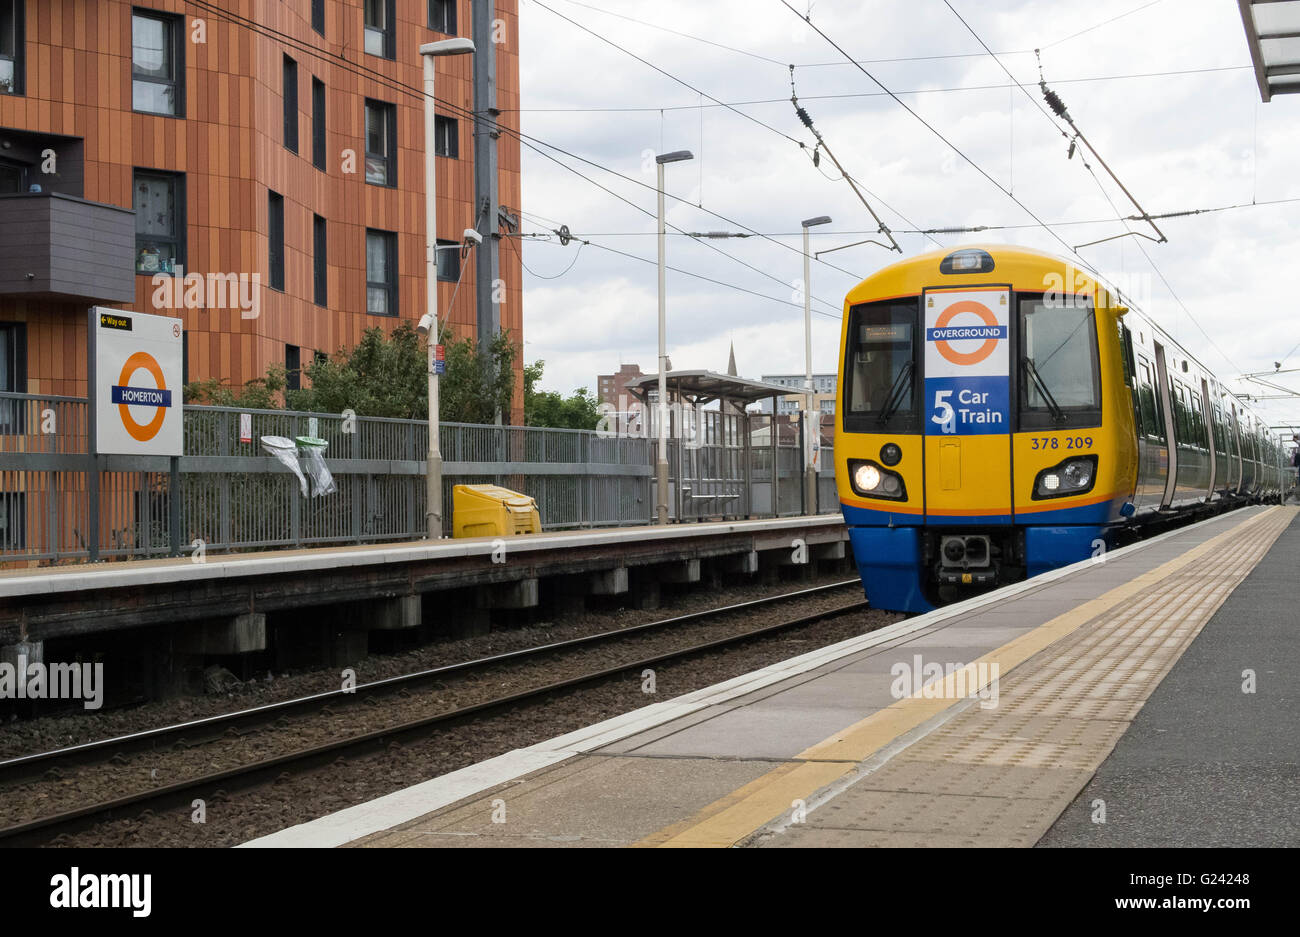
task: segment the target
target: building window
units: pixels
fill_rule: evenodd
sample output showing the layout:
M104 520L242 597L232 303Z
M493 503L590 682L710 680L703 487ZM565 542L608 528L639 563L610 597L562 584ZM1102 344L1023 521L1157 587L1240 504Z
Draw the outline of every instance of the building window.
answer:
M394 27L395 15L395 0L364 0L364 47L367 54L391 59L395 57Z
M436 155L453 159L458 158L458 123L455 119L435 114L435 149Z
M312 77L312 157L313 165L322 171L326 171L326 91L324 83L318 78Z
M397 237L395 233L368 229L366 235L367 295L367 312L375 315L396 316L398 312L397 289Z
M184 115L184 68L183 23L180 17L136 9L132 18L133 64L133 107L136 111L180 117Z
M0 159L0 195L22 193L27 191L26 181L27 173L27 168L25 164L4 159Z
M456 11L458 0L429 0L429 28L438 32L448 35L456 35L457 28Z
M299 125L298 98L298 74L296 61L285 54L283 60L282 83L283 115L283 136L284 146L292 152L298 153Z
M301 390L301 347L286 344L285 352L286 390Z
M437 276L439 280L457 282L460 277L460 246L459 242L438 239L437 244Z
M366 183L392 187L397 186L396 145L396 108L394 104L367 99L365 103L366 145Z
M0 0L0 93L20 95L24 93L24 59L25 47L24 4L23 0Z
M184 266L186 241L185 206L185 178L183 174L137 169L134 175L134 198L133 205L136 215L136 273L143 274L172 273Z
M284 201L281 195L273 191L268 191L268 212L269 286L283 292L285 284L284 241Z
M325 33L325 0L312 0L311 5L311 23L312 29L323 36Z
M326 220L318 215L313 215L313 239L314 303L321 306L327 306L327 273L328 269Z
M0 322L0 393L26 393L26 364L25 325L21 323L10 323ZM0 399L0 435L22 433L24 410L22 402L9 399Z

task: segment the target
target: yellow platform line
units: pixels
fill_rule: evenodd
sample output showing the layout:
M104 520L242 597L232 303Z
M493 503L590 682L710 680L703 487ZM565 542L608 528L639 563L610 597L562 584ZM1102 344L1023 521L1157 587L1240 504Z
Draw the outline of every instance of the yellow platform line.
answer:
M1090 621L1192 563L1242 537L1246 530L1287 509L1273 506L1159 566L1019 636L954 673L943 678L943 692L935 694L936 681L799 753L791 760L707 806L683 821L670 825L634 844L643 847L730 847L792 808L794 800L808 800L814 793L857 769L859 763L981 689L976 674L1005 674ZM964 697L955 697L959 673L963 682Z

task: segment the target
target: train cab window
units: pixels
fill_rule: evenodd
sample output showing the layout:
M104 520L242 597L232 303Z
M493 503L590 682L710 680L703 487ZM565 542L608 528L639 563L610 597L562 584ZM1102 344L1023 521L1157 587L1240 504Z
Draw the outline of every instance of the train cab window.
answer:
M1021 296L1019 300L1020 369L1019 380L1020 429L1100 426L1101 414L1096 327L1091 303L1083 298L1074 298L1069 302L1046 302L1041 295Z
M846 345L844 400L844 429L849 432L879 432L883 428L915 430L919 425L915 331L919 312L919 299L862 304L851 308Z

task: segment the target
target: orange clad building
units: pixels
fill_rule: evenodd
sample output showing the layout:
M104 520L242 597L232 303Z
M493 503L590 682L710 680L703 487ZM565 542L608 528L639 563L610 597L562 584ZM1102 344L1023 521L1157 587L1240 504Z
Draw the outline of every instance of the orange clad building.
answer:
M75 397L86 394L86 309L95 304L180 316L186 329L186 380L219 378L236 385L265 374L271 365L306 366L314 355L354 345L367 327L418 321L425 311L424 122L420 44L470 34L479 2L491 2L492 35L476 37L477 54L437 57L437 237L453 245L475 227L499 256L495 314L517 343L522 341L519 253L493 238L521 204L519 142L508 133L488 134L497 150L497 212L490 213L475 189L475 58L495 54L495 101L503 127L516 128L519 78L517 0L140 0L0 0L0 390ZM439 307L458 338L477 335L478 259L453 250L439 252ZM521 392L511 422L521 422Z

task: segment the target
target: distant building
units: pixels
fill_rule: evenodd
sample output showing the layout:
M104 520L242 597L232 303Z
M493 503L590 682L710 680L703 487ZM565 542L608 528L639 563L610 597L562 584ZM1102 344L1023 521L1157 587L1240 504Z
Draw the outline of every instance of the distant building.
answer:
M803 406L805 375L797 375L766 375L761 378L763 382L791 388L792 394L778 400L778 414L789 415L800 412ZM837 374L813 374L814 403L824 415L834 415L837 386ZM771 412L771 403L769 398L761 401L762 412Z
M605 403L621 409L621 401L627 397L626 386L627 382L645 376L638 364L623 364L615 374L597 375L597 393L600 403Z

